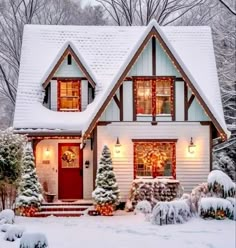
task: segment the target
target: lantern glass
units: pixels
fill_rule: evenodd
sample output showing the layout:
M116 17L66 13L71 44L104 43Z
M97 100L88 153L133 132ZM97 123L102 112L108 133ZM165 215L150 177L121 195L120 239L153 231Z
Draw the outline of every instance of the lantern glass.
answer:
M115 151L116 153L120 153L121 151L121 145L115 145Z
M194 152L195 154L196 146L195 145L189 145L189 153L193 154Z
M121 151L121 145L119 141L119 140L118 136L116 142L115 147L115 151L118 155Z
M50 150L48 148L45 150L45 154L46 158L49 158L50 156Z
M190 143L188 147L188 149L189 153L194 154L196 150L196 146L193 142L193 138L191 137Z

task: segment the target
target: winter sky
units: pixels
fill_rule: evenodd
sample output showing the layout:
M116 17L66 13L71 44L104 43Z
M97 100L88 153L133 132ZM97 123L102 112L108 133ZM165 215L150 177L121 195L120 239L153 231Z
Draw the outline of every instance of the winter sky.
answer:
M82 6L86 5L88 3L94 4L98 4L99 3L95 0L81 0ZM77 0L75 0L75 1L76 1Z

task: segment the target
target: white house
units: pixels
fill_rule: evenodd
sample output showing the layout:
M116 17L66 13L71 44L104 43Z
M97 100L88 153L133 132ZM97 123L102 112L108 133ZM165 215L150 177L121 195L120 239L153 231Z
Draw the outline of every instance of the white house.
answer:
M224 118L210 27L159 27L155 20L147 26L120 27L116 26L64 26L26 25L24 31L18 88L14 120L14 128L17 133L26 133L33 146L36 158L36 167L39 178L43 185L47 185L49 191L56 194L58 199L91 199L99 158L104 144L108 145L112 153L114 169L121 192L122 201L127 199L132 181L136 178L174 177L181 182L187 192L206 179L211 167L212 139L219 137L224 141L229 135Z

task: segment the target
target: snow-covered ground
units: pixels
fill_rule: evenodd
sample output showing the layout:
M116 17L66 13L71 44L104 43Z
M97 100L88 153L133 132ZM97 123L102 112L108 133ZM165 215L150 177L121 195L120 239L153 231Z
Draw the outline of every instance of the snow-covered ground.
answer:
M127 214L119 210L114 217L103 217L99 216L95 217L86 216L77 218L59 218L55 217L41 218L32 218L16 217L16 224L24 226L27 231L45 232L49 242L49 248L104 248L108 247L117 248L141 248L145 247L149 248L158 247L171 248L175 247L186 248L235 248L235 236L236 222L229 220L218 221L216 220L205 220L198 218L193 218L188 222L184 224L180 224L163 226L155 226L144 220L143 216L131 213ZM0 233L0 248L19 248L19 239L15 242L11 243L3 240L4 233Z

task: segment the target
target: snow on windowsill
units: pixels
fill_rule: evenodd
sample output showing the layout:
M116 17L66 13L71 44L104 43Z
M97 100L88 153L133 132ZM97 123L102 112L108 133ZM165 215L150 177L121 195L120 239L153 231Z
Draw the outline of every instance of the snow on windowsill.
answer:
M148 183L152 182L151 183L155 182L170 183L179 183L179 180L173 179L172 177L164 176L162 177L153 178L151 177L139 177L133 180L133 182L137 183L141 182Z

